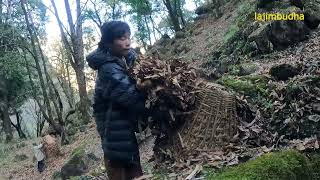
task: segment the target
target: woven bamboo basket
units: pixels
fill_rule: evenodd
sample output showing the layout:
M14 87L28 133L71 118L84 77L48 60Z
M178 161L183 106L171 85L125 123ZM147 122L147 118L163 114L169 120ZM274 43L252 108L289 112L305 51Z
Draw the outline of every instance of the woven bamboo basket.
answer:
M213 83L205 83L200 87L196 97L196 109L186 120L183 126L173 135L172 140L171 150L174 156L181 158L197 152L210 151L216 150L229 143L237 132L238 119L236 109L236 101L235 97L224 91L222 87Z

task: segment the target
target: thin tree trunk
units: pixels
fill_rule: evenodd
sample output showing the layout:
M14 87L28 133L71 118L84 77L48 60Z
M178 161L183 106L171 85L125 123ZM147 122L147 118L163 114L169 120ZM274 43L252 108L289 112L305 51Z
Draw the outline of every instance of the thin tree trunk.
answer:
M153 34L156 42L158 39L156 37L156 32L155 34L156 30L160 35L162 38L163 35L161 31L156 27L153 19L150 13L149 17L151 21L153 29Z
M178 9L177 10L179 14L183 27L187 26L186 25L186 22L183 14L181 6L182 6L181 1L182 0L176 0L178 5L177 7Z
M72 105L74 105L75 101L73 89L71 84L71 80L70 73L69 65L70 64L66 63L67 78L67 79L69 90L69 91L71 99Z
M35 30L35 28L33 22L32 16L29 15L30 19L30 25L34 33L34 38L38 46L38 48L42 62L43 68L47 83L51 100L53 103L57 117L58 117L58 121L61 126L64 126L62 115L63 112L61 99L59 94L48 72L45 58L40 44L39 39ZM56 98L54 97L57 97L57 100Z
M25 134L22 130L21 125L21 117L18 111L16 109L15 112L17 124L15 124L11 122L11 124L17 131L20 139L25 139L27 138Z
M176 32L181 30L179 20L177 14L173 8L171 3L170 0L163 0L164 3L168 11L170 19L174 28L175 33Z
M32 95L34 99L37 103L40 110L40 111L47 122L53 127L56 132L60 134L62 132L63 128L52 119L52 114L51 117L47 114L50 111L46 111L46 102L45 104L44 102L45 106L42 105L39 98L38 97L36 93L36 89L33 82L31 75L31 71L28 63L27 60L26 56L24 55L25 62L28 75L28 76L32 91ZM34 59L36 59L36 56L34 56ZM43 90L43 87L40 88ZM26 54L25 51L24 54ZM47 99L48 101L48 96ZM45 97L44 100L45 102ZM38 71L38 68L37 69Z
M0 75L0 90L1 96L0 103L0 112L1 118L3 122L3 126L6 137L6 141L8 142L12 140L13 139L13 135L11 127L11 122L9 114L9 110L8 103L9 105L8 98L8 93L6 80L4 76Z
M2 18L3 14L2 11L3 7L2 9L3 5L3 0L0 0L0 24L2 24Z
M39 57L38 56L36 47L35 42L35 36L32 30L29 20L28 14L25 7L25 1L27 0L21 0L21 7L25 17L25 19L27 26L28 31L30 36L32 48L34 56L35 64L36 62L36 67L38 74L41 88L44 100L44 102L47 108L48 117L46 119L56 132L61 133L63 129L63 128L54 122L52 114L52 111L48 95L46 89L44 81L41 70ZM44 108L40 106L41 111L45 113L45 109Z
M89 101L87 93L85 76L84 69L84 54L83 50L82 27L82 18L80 4L80 0L76 0L77 12L77 18L76 24L74 27L70 6L68 0L64 0L68 22L70 30L71 45L67 40L65 32L63 30L61 21L58 15L57 9L53 0L51 0L52 5L53 5L63 40L63 42L68 51L72 54L73 58L69 57L69 61L75 72L78 86L80 101L80 106L79 108L82 115L82 119L85 124L89 123L90 119L88 111L89 107Z
M144 21L147 28L148 33L148 37L150 45L152 45L151 36L151 32L149 27L148 24L147 20L146 15L142 15L144 16Z
M58 79L61 86L62 87L63 87L64 92L67 97L68 102L71 109L74 105L74 94L72 89L70 77L69 66L68 59L67 61L63 61L66 59L65 54L65 53L62 47L60 45L59 49L61 53L61 59L58 59L60 66L62 67L63 75L62 79Z

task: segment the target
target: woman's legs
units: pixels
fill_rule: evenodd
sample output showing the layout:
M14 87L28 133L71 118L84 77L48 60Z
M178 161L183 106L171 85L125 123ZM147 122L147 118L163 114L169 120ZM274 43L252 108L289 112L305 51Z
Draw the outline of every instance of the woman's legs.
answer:
M143 174L140 162L138 163L140 164L131 164L126 166L121 163L112 161L108 161L106 167L109 180L131 180L138 177L142 176Z
M121 163L115 162L108 160L107 165L107 173L109 180L128 180L126 173L126 169L125 168Z
M143 173L142 168L140 162L139 165L133 165L127 168L126 169L127 178L131 180L131 179L139 177L143 175Z

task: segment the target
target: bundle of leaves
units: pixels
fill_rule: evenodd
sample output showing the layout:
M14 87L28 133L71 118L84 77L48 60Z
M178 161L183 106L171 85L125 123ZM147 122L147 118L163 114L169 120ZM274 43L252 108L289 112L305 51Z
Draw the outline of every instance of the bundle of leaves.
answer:
M158 59L154 59L150 57L140 57L140 60L130 72L137 81L137 87L146 93L148 97L146 103L146 107L151 109L156 107L162 110L169 112L171 117L171 121L175 121L176 115L182 112L186 112L191 111L194 107L196 95L196 88L201 82L199 79L195 69L187 65L189 64L179 59L173 59L169 61L163 61Z

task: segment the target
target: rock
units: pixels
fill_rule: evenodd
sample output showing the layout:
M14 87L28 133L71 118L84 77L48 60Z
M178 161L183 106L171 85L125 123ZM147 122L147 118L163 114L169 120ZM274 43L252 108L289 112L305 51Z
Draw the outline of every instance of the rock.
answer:
M251 34L248 37L248 39L249 43L254 42L255 42L257 48L259 52L263 54L272 52L273 50L273 45L269 40L269 34L271 27L271 26L268 22L257 29Z
M308 27L312 29L316 29L319 25L320 21L320 0L290 0L291 4L295 6L300 8L303 12L305 16L305 22Z
M272 43L274 45L275 49L281 50L288 47L289 46L306 39L310 33L310 30L303 21L273 21L270 27L270 34L269 39ZM293 13L302 14L301 10L296 7L291 7L280 13L290 14L289 13Z
M291 4L295 6L301 8L299 9L303 9L305 0L290 0Z
M175 36L177 39L181 39L186 37L186 33L182 31L177 31L179 32L176 32Z
M244 64L241 64L239 68L239 75L242 76L249 75L255 73L258 69L258 65L254 63L248 63Z
M195 12L197 15L201 15L211 13L213 11L213 7L214 8L212 3L206 5L204 5L197 8L196 8Z
M208 18L211 16L208 14L203 14L196 16L194 19L194 21L198 21L199 20Z
M169 43L167 42L170 42L170 38L169 35L165 34L163 35L162 36L155 44L157 45L164 46Z
M261 26L251 33L248 37L248 41L247 50L253 50L255 46L249 46L253 41L257 47L259 53L264 54L272 52L274 50L281 50L286 48L291 45L304 40L307 39L309 34L310 34L310 30L306 24L302 21L275 21L266 23ZM301 14L303 12L299 8L295 7L290 7L280 12L282 13L288 14L293 13Z
M186 44L182 43L184 44L178 44L175 46L174 47L173 52L177 54L179 54L183 52L187 52L191 49L187 47Z
M308 27L312 29L316 29L319 26L320 22L320 0L306 0L305 4L304 5L305 22Z
M274 66L271 68L269 72L271 76L273 76L275 79L285 81L299 74L299 69L291 65L287 64L279 64L281 65Z
M265 8L267 5L272 3L274 1L270 0L258 0L257 7L260 8Z
M66 164L65 163L61 169L61 176L63 179L67 179L70 177L75 176L79 176L84 174L88 172L88 169L89 159L85 152L85 150L86 144L81 144L80 146L75 149L72 153L70 158Z

